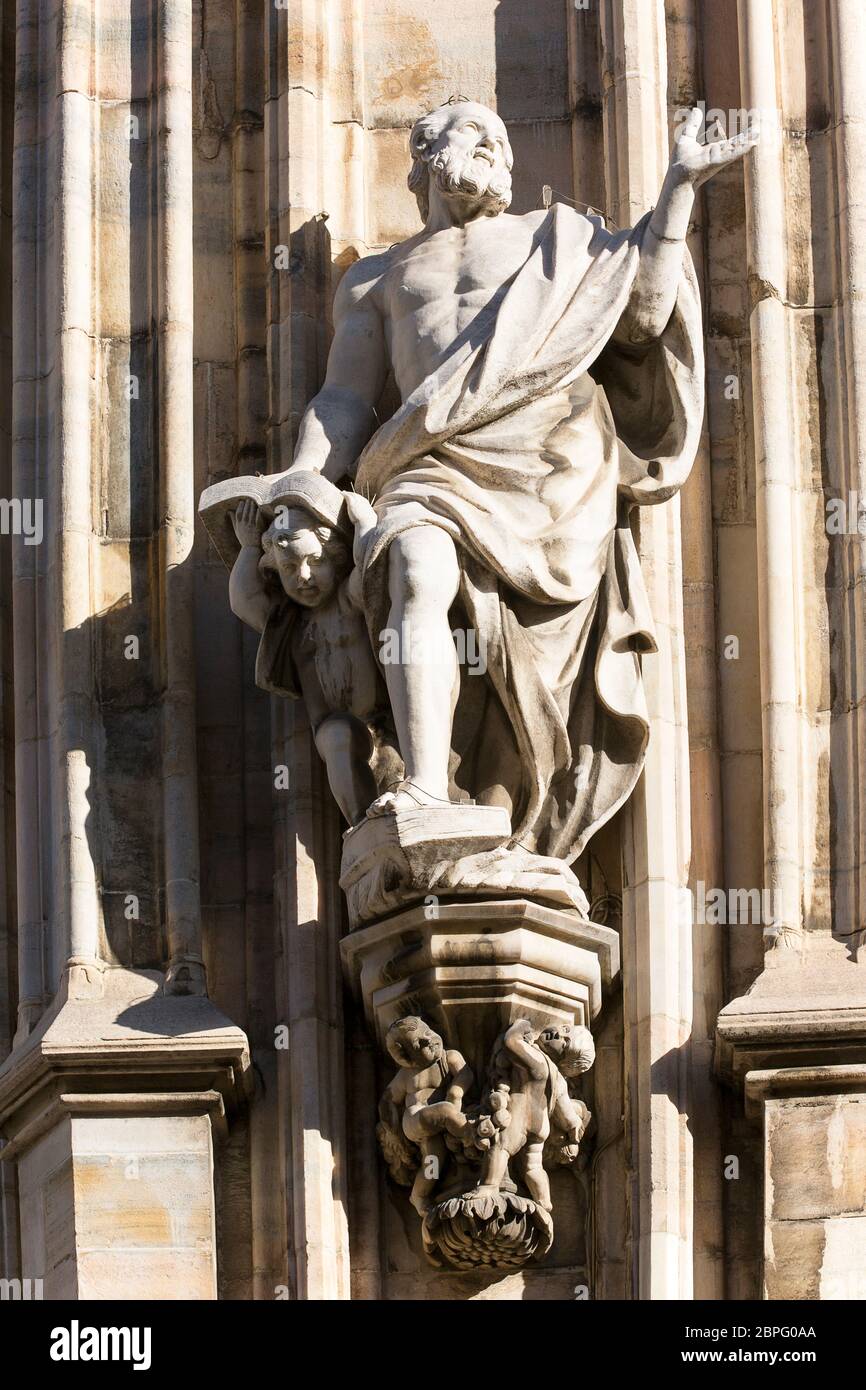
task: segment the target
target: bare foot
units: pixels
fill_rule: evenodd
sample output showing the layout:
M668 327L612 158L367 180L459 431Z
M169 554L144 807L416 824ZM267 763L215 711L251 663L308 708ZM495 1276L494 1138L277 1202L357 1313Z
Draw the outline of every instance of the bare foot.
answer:
M417 809L429 806L434 807L444 807L452 804L448 798L441 798L425 791L416 782L406 779L397 783L393 788L376 798L367 810L366 817L372 818L405 810Z

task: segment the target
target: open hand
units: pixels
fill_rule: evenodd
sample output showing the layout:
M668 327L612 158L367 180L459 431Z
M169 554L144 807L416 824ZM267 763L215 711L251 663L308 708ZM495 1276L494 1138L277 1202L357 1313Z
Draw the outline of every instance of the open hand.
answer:
M712 177L721 169L741 158L758 143L759 127L756 120L752 121L746 131L730 139L717 140L702 144L696 139L703 117L701 108L694 108L690 113L679 135L675 141L670 162L669 173L677 183L688 183L695 189Z
M242 548L246 547L259 548L262 533L265 528L263 519L256 503L250 499L243 499L232 515L232 522L237 539Z

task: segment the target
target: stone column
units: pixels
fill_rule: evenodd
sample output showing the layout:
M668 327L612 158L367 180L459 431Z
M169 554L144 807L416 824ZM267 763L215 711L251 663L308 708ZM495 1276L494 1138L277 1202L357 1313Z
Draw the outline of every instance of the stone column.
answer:
M862 694L862 537L854 523L837 535L827 525L826 500L842 497L847 508L861 487L864 431L858 290L863 275L856 248L864 195L852 154L852 124L862 120L862 7L843 2L828 7L829 31L821 32L814 59L826 65L835 104L822 155L837 162L835 181L814 146L808 159L840 229L838 263L802 251L804 236L792 234L796 161L802 160L800 80L778 35L785 16L773 0L740 0L738 14L742 104L761 113L768 135L746 170L746 190L761 676L765 894L771 901L763 969L747 993L729 1003L718 1016L717 1069L745 1100L745 1114L761 1130L763 1295L767 1299L863 1299L864 1183L862 1168L866 993L862 948ZM813 316L816 342L825 344L808 397L803 390L803 323ZM806 416L826 389L828 418L815 446ZM839 636L823 650L814 642L813 614Z
M839 263L837 269L838 298L841 303L839 372L844 386L838 403L839 457L836 488L850 510L852 498L861 527L866 484L866 329L862 301L866 288L866 252L863 227L866 214L866 165L863 158L864 110L866 79L862 57L866 40L866 16L855 0L838 0L831 8L830 57L834 98L834 150L838 184ZM866 764L866 713L863 696L866 685L866 616L862 578L866 554L866 538L860 529L852 528L849 516L849 535L834 537L831 542L839 551L844 597L841 614L841 663L847 700L838 715L844 731L834 781L842 810L838 827L836 902L836 932L847 937L861 933L866 922L866 820L863 810L863 777Z
M157 293L159 381L159 452L161 468L160 563L163 597L162 634L163 700L163 826L166 929L169 955L168 986L181 993L205 992L199 885L198 800L195 724L195 675L193 645L194 598L192 557L195 511L193 460L193 204L192 151L192 0L159 0L156 61L159 183L157 197Z
M691 830L690 885L723 883L723 813L720 775L718 678L719 652L714 574L715 550L713 531L712 465L709 432L706 426L692 471L680 495L683 586L683 631L687 687ZM712 1072L716 1017L724 999L724 934L697 920L692 925L693 1015L689 1046L688 1079L693 1168L701 1180L694 1183L694 1299L716 1299L724 1296L723 1169L721 1139L721 1097ZM668 0L665 7L668 60L667 104L669 125L676 125L700 98L708 99L699 30L703 12L699 0ZM709 288L705 242L708 232L720 222L704 205L704 193L700 194L688 241L709 321ZM741 167L734 167L712 182L736 186L743 176ZM711 342L706 343L708 395L714 388L710 364Z
M275 898L282 953L277 995L288 1033L288 1049L280 1053L280 1087L294 1297L311 1300L349 1297L342 1014L338 942L343 921L338 885L339 821L303 710L273 700L273 762L288 769L289 787L277 793ZM302 0L291 15L271 6L266 21L268 87L265 108L265 140L267 153L268 357L269 391L268 468L275 473L289 466L298 420L320 383L327 348L330 266L323 189L326 154L324 138L330 75L328 16L325 0Z
M804 782L802 722L798 659L805 639L801 629L800 600L804 584L799 560L803 550L798 524L799 477L791 427L793 382L789 348L789 311L786 304L788 268L784 169L779 131L773 131L771 114L776 108L778 79L774 60L775 32L773 0L740 0L739 11L741 89L744 107L765 113L765 133L745 171L752 368L752 400L755 449L761 691L763 720L764 846L764 885L771 893L781 942L795 943L802 928L801 895L801 788Z
M642 660L651 725L646 767L623 816L623 981L628 1104L633 1182L631 1239L636 1298L690 1298L692 1290L692 1179L686 1055L692 1016L691 919L683 909L690 854L689 761L686 706L680 506L678 497L662 506L641 509L639 550L659 642L658 653ZM666 46L664 0L608 0L602 7L604 83L604 129L608 210L618 225L633 225L656 198L667 163Z
M123 1L42 0L18 6L13 217L14 320L12 463L14 495L42 504L42 543L15 536L13 558L20 1007L14 1047L0 1069L0 1133L6 1174L17 1168L23 1278L46 1278L48 1297L216 1297L214 1137L247 1101L250 1067L246 1036L206 998L201 940L193 602L193 363L192 0L159 0L147 24Z

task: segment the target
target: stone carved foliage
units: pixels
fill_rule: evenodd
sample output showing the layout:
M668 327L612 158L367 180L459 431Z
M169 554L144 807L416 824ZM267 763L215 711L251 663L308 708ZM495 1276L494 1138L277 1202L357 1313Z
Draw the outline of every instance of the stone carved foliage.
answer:
M386 1047L399 1069L382 1097L377 1135L393 1180L412 1189L410 1200L423 1219L422 1232L425 1252L432 1263L466 1270L484 1266L517 1267L548 1252L553 1238L552 1207L548 1167L575 1164L591 1112L571 1093L569 1082L592 1067L595 1053L591 1035L586 1027L552 1024L539 1030L522 1018L512 1024L496 1039L483 1083L475 1091L475 1077L460 1052L447 1049L440 1035L418 1017L406 1017L392 1024L386 1037Z

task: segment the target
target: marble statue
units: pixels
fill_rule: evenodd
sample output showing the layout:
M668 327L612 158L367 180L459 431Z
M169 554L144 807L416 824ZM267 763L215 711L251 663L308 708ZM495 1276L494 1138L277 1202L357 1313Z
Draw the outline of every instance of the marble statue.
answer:
M701 145L697 109L677 136L656 207L622 232L564 205L510 215L512 153L503 121L483 105L457 97L417 120L410 134L410 181L424 225L407 240L350 264L339 284L325 381L302 417L292 467L268 478L228 479L206 490L199 507L230 572L233 611L261 635L255 677L264 690L304 698L315 742L345 821L340 877L352 930L369 928L370 969L360 971L365 1008L409 951L419 958L415 982L471 1053L499 1030L480 1090L465 1057L415 1014L392 1021L384 1041L399 1070L380 1103L378 1137L393 1178L410 1187L428 1259L460 1269L517 1267L549 1250L554 1235L549 1167L576 1164L590 1112L570 1088L595 1057L588 1029L566 1021L551 964L563 969L581 922L592 928L589 967L603 944L571 866L593 833L625 802L640 775L649 732L639 656L654 649L653 626L629 519L633 507L665 503L684 484L696 452L703 416L702 324L697 284L685 241L697 186L753 146L758 132ZM529 979L504 898L542 904L547 916L535 926L545 970ZM435 927L441 901L462 904L468 930ZM386 419L376 413L391 371L401 403ZM404 931L399 912L423 901L431 911ZM526 989L534 1024L525 1017L515 989ZM463 969L472 986L461 994L453 981Z
M492 1057L483 1146L489 1150L480 1186L498 1191L508 1174L509 1160L516 1156L521 1177L531 1197L546 1211L552 1210L549 1181L542 1161L545 1146L553 1131L562 1135L556 1160L565 1164L577 1160L580 1142L590 1117L586 1105L571 1098L566 1078L578 1076L591 1067L596 1053L589 1029L550 1026L536 1033L526 1019L519 1019L500 1035Z
M232 611L262 636L257 661L257 683L267 691L303 696L319 754L326 766L331 792L350 826L359 821L378 792L377 770L389 765L388 751L397 756L388 740L387 698L367 637L355 579L353 548L376 523L375 513L361 496L344 494L319 475L297 475L281 492L282 502L269 514L251 498L243 499L231 518L239 548L230 574L229 593Z
M697 109L677 139L657 204L634 228L616 232L563 204L517 216L509 214L512 156L505 125L493 111L461 97L426 114L412 128L410 177L424 224L416 235L348 267L334 302L334 332L324 384L304 414L291 469L264 480L228 480L207 490L200 505L215 540L240 502L241 576L262 576L253 559L257 544L284 591L278 608L269 607L270 641L301 656L296 627L311 658L295 680L275 684L260 653L259 683L306 697L335 795L350 825L365 817L459 806L482 817L484 808L503 808L510 819L502 850L561 864L565 874L592 834L626 800L640 772L649 731L638 654L654 649L653 627L628 518L631 507L664 503L682 485L693 461L703 416L702 326L696 282L685 240L696 187L755 143L753 129L731 140L700 144ZM355 533L353 591L290 593L272 526L275 507L294 508L292 486L312 487L313 477L372 509ZM375 410L391 367L402 405L380 424ZM484 672L460 663L454 628L473 634ZM302 536L295 521L291 549L321 563L314 527ZM260 540L243 499L255 481L262 506ZM256 627L264 620L263 593L235 608ZM393 634L409 635L399 659L382 658ZM369 766L374 749L385 747L389 781ZM348 680L357 690L340 689L336 720L326 688ZM319 602L328 614L296 621L298 606L315 613ZM335 656L330 633L338 627L344 644Z

